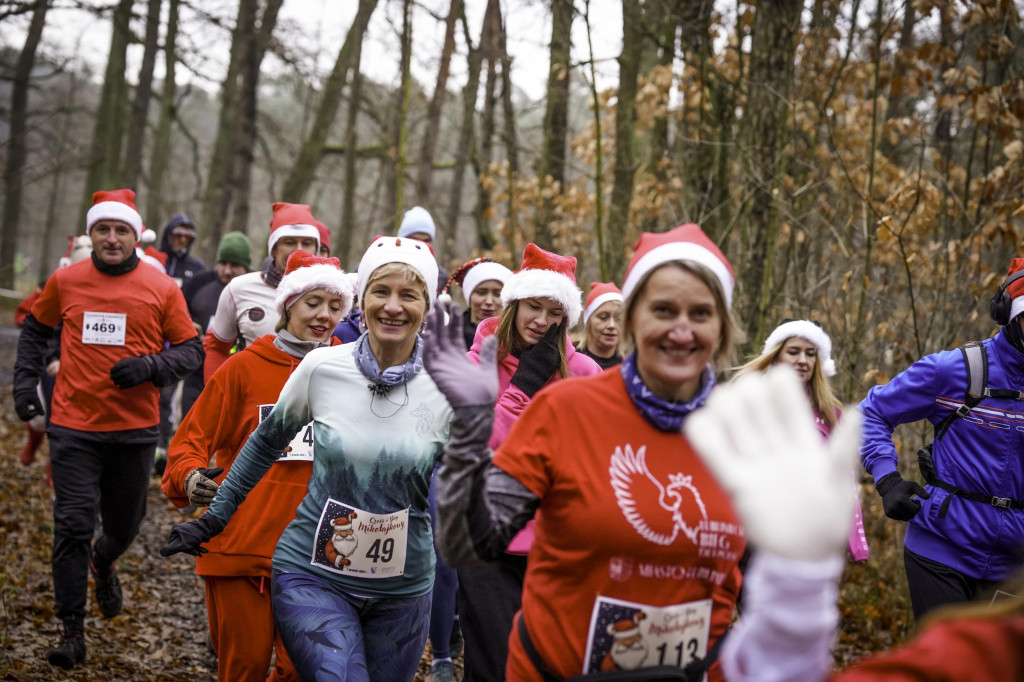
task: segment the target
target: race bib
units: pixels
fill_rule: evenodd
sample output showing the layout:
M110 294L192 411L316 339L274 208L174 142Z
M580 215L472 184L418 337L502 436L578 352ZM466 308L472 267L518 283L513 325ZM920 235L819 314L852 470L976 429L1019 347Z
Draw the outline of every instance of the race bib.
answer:
M314 431L312 420L300 430L280 455L278 461L312 461L314 449ZM269 415L275 404L262 404L258 406L260 424Z
M403 575L406 557L409 514L409 509L380 514L368 512L329 498L322 512L315 536L311 564L335 573L350 575L362 578L387 578Z
M712 606L710 599L662 607L657 607L598 596L596 600L590 624L583 672L587 674L611 670L625 670L664 665L683 667L695 658L702 658L707 654Z
M81 342L85 344L116 346L121 346L125 345L126 329L126 314L95 312L84 312Z

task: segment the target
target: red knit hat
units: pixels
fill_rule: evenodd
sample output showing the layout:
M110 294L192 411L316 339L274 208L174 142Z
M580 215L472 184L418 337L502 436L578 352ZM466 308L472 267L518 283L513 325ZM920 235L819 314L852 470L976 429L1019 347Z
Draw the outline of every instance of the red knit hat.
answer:
M532 242L525 247L521 268L504 284L502 291L502 303L505 308L513 301L529 298L549 298L561 304L566 314L566 319L569 327L574 326L580 318L582 311L582 293L575 283L576 258L569 256L562 256L542 249Z
M92 198L93 204L87 213L86 228L86 234L90 234L94 224L106 220L114 220L123 222L131 226L136 235L136 241L141 241L144 229L142 218L135 205L135 192L130 189L119 189L115 190L94 192Z
M613 283L592 282L590 285L590 291L586 300L583 316L583 322L585 326L592 314L605 303L611 301L623 302L624 298L620 289Z
M268 249L272 251L274 246L279 239L286 236L309 237L317 239L317 250L319 249L320 237L320 231L316 225L316 221L311 212L309 205L280 202L272 203L273 215L270 225L271 230L268 237Z
M325 224L318 220L314 220L314 224L317 228L319 233L320 247L326 247L329 255L331 250L331 233L329 228Z
M625 299L629 299L638 285L649 272L666 263L674 261L692 261L709 268L721 284L727 305L731 306L735 278L731 267L726 258L719 248L701 229L697 224L683 224L665 233L643 233L636 242L634 254L630 262L622 290Z
M342 271L339 259L334 257L322 258L301 250L296 250L289 255L286 270L277 288L275 299L278 315L280 315L308 291L319 288L342 297L343 303L342 317L347 315L353 305L354 293L351 276Z

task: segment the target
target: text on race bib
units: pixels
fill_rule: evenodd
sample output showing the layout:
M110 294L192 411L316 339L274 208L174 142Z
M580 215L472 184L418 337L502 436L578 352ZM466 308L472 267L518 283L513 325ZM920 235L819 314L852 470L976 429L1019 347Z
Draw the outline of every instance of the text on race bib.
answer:
M312 551L311 564L332 572L362 578L388 578L404 575L409 519L409 508L393 512L381 513L368 512L329 498L323 509L317 528Z
M278 461L312 461L314 456L314 424L312 421L302 427L279 457ZM274 404L262 404L258 406L259 412L259 423L263 422L273 409Z
M81 340L83 344L118 346L124 346L126 335L126 314L116 313L90 312L86 311L83 317L82 336Z

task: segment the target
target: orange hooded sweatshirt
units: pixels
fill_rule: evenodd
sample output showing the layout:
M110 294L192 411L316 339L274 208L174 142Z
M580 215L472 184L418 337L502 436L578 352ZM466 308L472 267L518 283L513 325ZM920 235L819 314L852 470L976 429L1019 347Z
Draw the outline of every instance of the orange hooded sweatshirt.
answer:
M277 348L273 343L274 335L264 335L243 351L234 355L214 374L181 424L169 446L168 461L161 483L162 490L179 508L190 504L184 490L185 478L192 469L222 466L225 470L215 479L219 484L226 477L237 454L259 422L259 405L274 405L288 377L301 361ZM271 556L283 531L294 517L296 508L306 494L312 467L311 461L276 461L239 507L225 531L204 545L209 551L196 561L198 575L271 577Z

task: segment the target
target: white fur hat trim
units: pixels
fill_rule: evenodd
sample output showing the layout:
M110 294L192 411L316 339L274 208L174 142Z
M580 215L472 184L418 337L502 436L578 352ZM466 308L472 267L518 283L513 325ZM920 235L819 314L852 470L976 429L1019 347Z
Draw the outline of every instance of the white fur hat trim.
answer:
M279 239L292 236L297 237L304 237L316 239L317 244L317 251L319 251L320 243L320 233L317 227L313 225L303 224L294 224L290 225L284 225L276 228L271 231L268 236L268 250L272 250Z
M496 262L483 262L472 267L465 275L462 285L463 294L467 304L472 293L481 283L488 281L497 281L503 284L507 283L513 276L512 270L501 264Z
M321 264L317 264L300 268L284 276L278 286L275 299L277 312L279 316L305 293L319 288L342 297L342 317L348 316L353 304L353 289L350 276L338 269L329 265Z
M586 325L590 317L606 302L613 301L623 302L624 298L622 294L617 292L607 292L595 298L591 303L584 311L583 316L583 324Z
M693 261L710 269L722 286L727 306L731 307L733 294L734 281L733 276L726 264L716 255L702 246L693 242L669 242L656 247L641 257L628 273L622 288L624 298L628 299L636 287L647 273L668 262L675 261Z
M818 359L826 377L832 377L837 373L834 361L831 356L831 340L827 333L819 326L807 320L793 320L780 325L767 337L762 351L762 355L781 345L789 338L798 337L807 340L815 346L818 352Z
M93 226L100 221L109 220L121 221L131 226L136 235L136 241L141 241L144 229L141 216L138 212L126 204L118 201L103 201L91 206L87 213L86 235L90 233Z
M512 301L530 298L548 298L556 301L562 305L566 315L568 327L574 326L580 319L582 312L582 292L570 278L560 273L551 270L533 269L524 269L516 273L504 284L501 296L503 308L508 306Z

